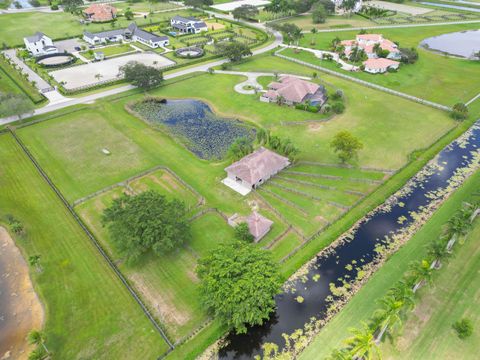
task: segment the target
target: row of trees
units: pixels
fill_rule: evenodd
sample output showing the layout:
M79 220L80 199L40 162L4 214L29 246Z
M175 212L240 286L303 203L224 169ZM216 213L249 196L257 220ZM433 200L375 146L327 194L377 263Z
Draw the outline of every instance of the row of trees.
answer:
M291 160L294 161L299 153L300 153L300 149L295 146L290 139L286 138L281 138L277 136L271 134L269 130L261 129L257 131L257 140L260 145L263 145L287 157Z
M448 222L444 234L438 239L433 240L428 246L426 259L412 263L401 281L392 287L383 298L378 301L380 308L376 310L368 323L363 323L359 329L351 329L352 336L345 341L345 347L333 351L329 359L368 359L380 356L378 345L387 333L391 337L397 335L408 313L415 308L415 294L421 286L432 283L434 270L440 268L443 262L448 260L452 253L453 246L458 239L466 236L471 229L473 220L478 215L480 203L473 204L465 203L462 206ZM471 334L472 324L464 319L452 324L461 338Z

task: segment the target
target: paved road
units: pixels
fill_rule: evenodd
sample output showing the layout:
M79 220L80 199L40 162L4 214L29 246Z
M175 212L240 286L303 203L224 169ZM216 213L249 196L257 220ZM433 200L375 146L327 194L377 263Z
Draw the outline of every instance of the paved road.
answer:
M8 58L14 62L16 66L22 70L22 72L28 74L28 81L35 81L37 88L42 92L43 90L51 88L49 84L29 67L20 59L16 55L16 50L14 49L4 50L4 53Z

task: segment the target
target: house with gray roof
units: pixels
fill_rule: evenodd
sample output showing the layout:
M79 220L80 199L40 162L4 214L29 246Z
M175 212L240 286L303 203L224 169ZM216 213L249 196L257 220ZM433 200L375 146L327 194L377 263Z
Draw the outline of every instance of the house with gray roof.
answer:
M83 37L86 42L92 45L97 45L111 42L132 41L138 41L152 48L164 47L169 45L169 40L168 36L160 36L146 31L138 27L135 23L131 23L126 29L117 29L95 33L85 31Z
M174 30L183 34L195 34L199 33L203 31L208 31L208 27L205 22L194 17L184 17L176 15L171 20L171 25Z
M41 32L36 32L33 36L25 37L24 42L27 51L28 51L34 56L38 56L56 53L58 53L58 49L54 45L53 40Z
M280 171L291 164L288 158L280 155L264 147L260 147L259 149L236 162L226 168L227 176L222 182L229 187L243 195L247 194L253 189L258 187Z

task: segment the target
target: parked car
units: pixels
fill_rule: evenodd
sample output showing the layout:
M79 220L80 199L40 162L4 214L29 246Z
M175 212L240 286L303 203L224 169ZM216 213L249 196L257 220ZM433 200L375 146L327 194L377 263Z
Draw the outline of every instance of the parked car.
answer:
M78 46L76 46L75 45L74 50L79 51L82 49Z

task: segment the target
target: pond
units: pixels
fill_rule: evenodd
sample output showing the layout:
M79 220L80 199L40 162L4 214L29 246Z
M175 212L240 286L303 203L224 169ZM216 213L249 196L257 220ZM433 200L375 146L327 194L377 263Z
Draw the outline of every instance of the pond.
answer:
M158 99L154 101L145 101L134 104L131 108L145 120L151 124L165 126L168 132L180 139L187 148L202 159L217 160L224 158L227 153L230 146L237 138L246 137L253 140L256 131L253 128L238 120L219 117L212 112L208 105L201 101L188 99L182 100L168 100L164 102L159 102Z
M301 271L299 276L290 280L284 288L284 292L276 297L276 310L272 315L270 320L263 325L250 328L245 335L230 334L227 338L227 344L220 351L220 359L252 359L256 355L261 355L261 345L267 342L277 344L280 350L284 348L286 343L282 334L290 334L310 323L319 328L328 315L328 309L339 297L338 290L342 288L347 289L345 284L354 285L363 278L368 271L374 271L376 265L388 256L388 252L381 250L389 246L392 253L399 245L399 238L406 241L411 230L420 224L419 218L425 219L453 190L461 184L466 176L480 167L480 120L460 138L448 146L401 189L378 208L369 214L330 248L317 256ZM305 300L300 303L295 299L300 295Z
M473 58L473 54L480 51L480 30L470 30L466 31L444 34L426 39L421 42L421 46L427 49L451 55L467 58Z

